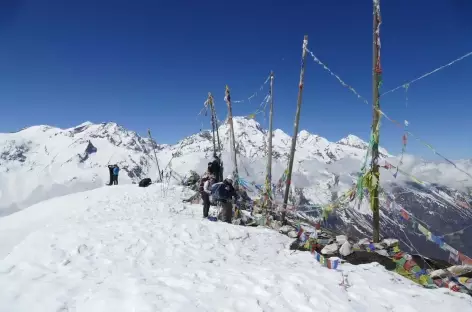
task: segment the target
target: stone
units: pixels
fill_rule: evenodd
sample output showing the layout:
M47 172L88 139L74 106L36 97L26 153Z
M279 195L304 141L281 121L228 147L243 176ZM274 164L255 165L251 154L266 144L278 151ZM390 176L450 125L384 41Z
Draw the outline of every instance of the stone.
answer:
M339 252L342 256L346 256L350 255L353 251L352 250L351 244L346 240L342 245L339 250Z
M399 242L398 239L393 239L385 238L387 239L383 239L382 243L386 245L388 247L392 247L398 245Z
M278 231L282 226L282 222L280 221L272 220L269 224L270 227Z
M376 252L376 253L383 256L388 257L389 257L389 256L388 252L384 249L378 249L374 251Z
M345 235L340 235L336 236L336 241L339 245L343 245L347 240L347 236Z
M375 243L373 244L376 250L381 250L385 249L385 246L383 244L377 243Z
M332 243L334 244L326 245L321 251L321 253L325 255L333 255L337 253L338 249L338 245L336 243Z
M286 225L282 226L279 230L279 232L285 235L286 235L291 231L295 231L295 228L289 225Z
M296 231L289 231L287 235L291 238L297 238L298 236L298 232Z

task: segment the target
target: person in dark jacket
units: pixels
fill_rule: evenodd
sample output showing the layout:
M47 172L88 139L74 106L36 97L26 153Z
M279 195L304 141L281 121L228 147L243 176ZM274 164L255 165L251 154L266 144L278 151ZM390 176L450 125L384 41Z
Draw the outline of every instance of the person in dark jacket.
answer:
M217 182L222 182L221 163L219 157L215 154L214 153L213 158L214 158L211 164L211 170L215 177Z
M233 198L237 199L238 196L233 186L233 180L234 180L232 175L230 175L222 182L215 183L211 188L211 193L214 200L218 202L221 206L221 210L218 218L224 222L231 223L232 221L232 210L233 212L232 200Z
M113 183L114 185L118 185L118 176L120 168L115 164L113 170Z
M106 185L112 185L113 183L113 172L114 166L112 165L108 165L109 173L109 183Z

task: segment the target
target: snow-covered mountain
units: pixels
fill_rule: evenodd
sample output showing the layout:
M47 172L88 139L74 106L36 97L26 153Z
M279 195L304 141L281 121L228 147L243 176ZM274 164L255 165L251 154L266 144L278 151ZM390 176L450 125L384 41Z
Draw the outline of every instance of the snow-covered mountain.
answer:
M152 150L155 146L161 168L171 168L179 175L184 176L190 170L204 170L207 160L211 158L213 150L210 131L206 131L187 137L175 145L156 144L145 138L114 123L94 124L87 122L71 129L60 129L48 126L36 126L27 128L15 133L0 134L0 215L7 214L48 198L103 186L108 180L106 164L118 164L123 171L120 177L120 183L131 183L148 176L154 178L158 175ZM362 159L366 143L352 135L337 143L332 143L319 136L301 130L297 150L297 163L313 160L328 163L346 158ZM256 121L235 117L234 123L241 165L243 171L251 167L255 178L263 174L266 151L267 132ZM281 165L280 172L285 165L289 152L291 137L280 130L275 130L274 135L274 158ZM227 151L229 144L229 127L223 124L219 130L223 148ZM224 153L225 164L230 164L228 153Z
M178 182L192 169L202 173L213 154L212 136L210 131L203 131L183 139L175 145L157 144L114 123L93 124L88 122L69 129L60 129L47 126L34 126L15 133L0 134L0 215L7 215L46 199L58 196L101 187L108 182L107 164L117 164L121 167L120 184L136 182L145 177L155 179L158 175L153 151L155 147L160 167L167 172L173 172L171 181ZM334 143L320 136L303 130L299 133L292 182L301 202L320 205L328 203L352 186L365 159L368 143L351 134ZM427 162L405 155L401 169L425 181L434 182L442 189L433 192L410 183L410 178L399 174L396 179L386 170L381 171L382 186L400 203L410 210L445 232L457 230L467 222L472 222L470 208L459 207L457 201L472 204L466 194L460 192L471 186L471 181L463 181L468 177L453 169L450 164ZM238 154L239 175L250 182L263 183L267 152L267 131L254 120L235 116L234 125ZM370 211L365 202L359 206L355 202L351 208L339 213L335 225L364 235L370 231ZM273 132L273 182L277 181L286 167L291 143L291 136L278 129ZM218 129L223 149L223 158L226 174L233 170L229 152L230 138L228 125L224 124ZM399 231L401 226L396 220L389 221L390 210L383 209L385 229ZM381 158L397 165L399 160L381 148ZM464 160L458 165L472 173L472 161ZM472 250L472 245L466 246L466 240L458 238L462 245ZM413 239L423 239L414 235Z

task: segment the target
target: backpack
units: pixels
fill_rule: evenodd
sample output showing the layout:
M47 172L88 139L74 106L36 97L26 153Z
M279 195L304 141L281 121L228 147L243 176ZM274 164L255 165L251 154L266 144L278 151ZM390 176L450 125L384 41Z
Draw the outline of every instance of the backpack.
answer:
M213 184L211 188L211 193L212 199L217 201L221 200L223 201L228 200L231 198L230 187L223 182L220 182Z
M144 178L146 179L142 179L139 183L139 187L145 187L149 186L152 182L150 178Z

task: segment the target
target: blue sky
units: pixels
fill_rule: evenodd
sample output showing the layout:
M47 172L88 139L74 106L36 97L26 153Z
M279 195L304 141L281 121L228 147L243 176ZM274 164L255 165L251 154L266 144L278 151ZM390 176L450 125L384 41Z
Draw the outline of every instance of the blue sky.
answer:
M275 72L275 126L292 135L303 34L309 35L309 48L334 71L370 101L371 97L372 17L371 0L307 1L145 1L109 1L99 0L65 1L6 0L0 2L0 100L2 112L0 116L0 132L13 131L28 125L45 124L68 128L88 120L93 122L114 121L143 135L149 126L158 142L173 143L184 136L200 131L202 121L209 128L209 120L196 117L209 91L214 94L220 117L224 117L226 108L223 100L225 83L231 87L233 100L248 98L261 85L271 69ZM381 28L383 77L385 91L423 74L472 50L472 3L467 0L432 1L384 0L381 4L383 23ZM411 131L430 143L449 158L472 157L472 87L472 56L412 85L409 90L409 103L406 107L403 89L385 96L381 102L383 110L396 119L409 121ZM351 133L367 139L372 115L370 107L360 101L308 57L301 122L301 128L335 141ZM393 153L400 153L402 130L384 119L380 143ZM263 94L251 103L234 104L234 115L247 115L256 109ZM438 159L426 148L410 139L408 152L430 159ZM261 116L258 120L265 127L268 122Z

